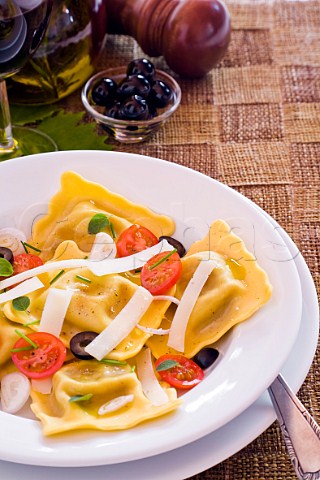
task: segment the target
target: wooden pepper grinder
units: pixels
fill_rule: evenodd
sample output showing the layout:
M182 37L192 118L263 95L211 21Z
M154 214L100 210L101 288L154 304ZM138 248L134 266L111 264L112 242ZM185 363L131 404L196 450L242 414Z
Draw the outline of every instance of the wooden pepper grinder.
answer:
M225 53L230 39L231 26L229 13L224 3L219 0L105 0L108 22L107 29L108 33L126 34L134 37L147 55L155 57L163 55L170 68L182 77L191 78L202 77L212 69L221 59Z

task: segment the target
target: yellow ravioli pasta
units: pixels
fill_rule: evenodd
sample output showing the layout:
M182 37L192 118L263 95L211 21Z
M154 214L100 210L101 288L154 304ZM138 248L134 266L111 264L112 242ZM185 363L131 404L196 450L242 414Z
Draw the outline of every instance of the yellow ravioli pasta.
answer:
M230 228L224 221L218 220L211 225L209 233L204 239L194 243L182 261L183 269L181 277L176 286L176 297L180 299L200 260L205 260L212 257L212 251L218 267L214 269L201 292L197 300L189 319L185 337L185 349L184 353L188 358L192 357L202 348L217 341L229 330L235 325L247 319L270 299L272 289L266 274L258 265L252 254L247 250L242 240L234 234L230 232ZM178 353L167 345L168 336L160 337L153 336L147 343L155 357L168 353ZM166 321L162 324L162 328L169 328L175 310L172 306L166 316ZM235 244L237 248L237 259L233 257Z
M41 258L45 261L51 259L58 245L65 240L74 240L84 252L90 252L94 236L88 234L88 223L95 214L104 213L112 222L116 235L120 234L124 229L135 223L148 228L158 237L162 235L171 235L175 228L173 220L167 216L158 214L141 205L136 204L96 183L87 181L77 174L69 171L61 175L61 190L50 200L47 215L37 221L33 229L31 243L41 250Z
M130 428L146 420L154 418L174 410L180 404L175 389L164 387L169 399L166 404L159 406L154 406L145 396L135 373L131 371L130 366L111 366L94 361L82 361L72 363L61 368L53 377L53 392L49 395L44 395L33 391L31 408L35 414L42 422L44 435L51 435L77 429L118 430ZM102 415L98 413L100 407L116 398L133 394L133 400L116 411ZM82 402L70 402L70 398L76 395L88 395L92 395L89 400Z

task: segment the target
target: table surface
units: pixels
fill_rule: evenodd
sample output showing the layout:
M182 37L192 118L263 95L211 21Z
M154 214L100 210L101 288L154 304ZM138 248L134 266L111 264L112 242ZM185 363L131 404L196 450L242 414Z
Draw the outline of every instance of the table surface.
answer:
M320 260L320 109L320 1L260 0L226 0L232 19L232 35L228 51L221 63L204 78L199 80L178 80L182 89L182 102L174 117L149 142L133 145L126 145L112 142L114 150L148 155L186 166L199 171L228 185L252 200L273 217L288 233L300 249L311 272L319 296L320 288L319 264ZM245 448L224 462L193 477L193 480L207 479L222 480L292 480L296 478L285 448L278 425L274 423L266 432ZM99 67L120 66L144 54L132 38L109 35L104 56ZM318 347L314 361L298 395L312 415L320 422L320 351ZM67 109L79 111L80 103L79 91L60 103ZM154 59L157 67L170 72L163 59Z

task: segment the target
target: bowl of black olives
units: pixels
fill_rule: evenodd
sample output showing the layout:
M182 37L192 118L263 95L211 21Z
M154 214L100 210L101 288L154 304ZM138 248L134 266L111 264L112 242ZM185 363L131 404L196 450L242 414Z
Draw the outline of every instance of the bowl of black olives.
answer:
M181 91L177 81L166 72L156 69L152 63L146 58L132 60L127 66L111 68L97 73L88 80L82 91L82 101L86 110L96 121L100 125L114 137L117 141L127 143L135 143L147 140L149 136L155 133L171 116L179 106L181 98Z

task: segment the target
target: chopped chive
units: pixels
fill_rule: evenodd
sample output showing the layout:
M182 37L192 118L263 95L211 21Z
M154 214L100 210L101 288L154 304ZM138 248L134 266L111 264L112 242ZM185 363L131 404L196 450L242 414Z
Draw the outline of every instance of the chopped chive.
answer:
M110 359L103 359L99 361L102 363L104 363L112 365L127 365L127 362L123 361L116 360Z
M76 275L76 278L83 281L87 283L91 283L91 280L87 278L80 275Z
M110 222L110 226L109 224L110 229L113 239L117 238L116 237L116 235L113 224Z
M75 395L69 398L69 401L70 403L75 402L81 402L89 400L94 395L90 393L89 394L83 395Z
M166 255L160 259L155 263L151 266L150 265L149 270L151 270L155 268L160 265L160 264L164 262L173 254L177 252L177 249L174 249L171 251Z
M27 326L40 323L40 320L36 320L22 324L22 326L27 327Z
M14 353L22 351L25 351L33 349L34 347L30 345L31 346L26 346L24 347L11 349L11 352Z
M57 279L58 281L58 277L59 279L61 275L64 275L62 274L66 271L64 270L62 270L49 282L51 286L51 284L53 284Z
M41 250L25 242L21 242L27 254L28 252L26 248L27 247L39 253L41 253Z
M131 367L131 373L134 373L136 369L136 366L134 365L132 366Z
M27 253L28 255L29 252L26 246L25 242L21 241L21 243L26 254Z
M89 257L87 255L83 258L85 259L88 259Z
M35 343L30 339L22 332L18 331L20 330L15 329L15 333L22 338L34 348L38 348L38 345Z

